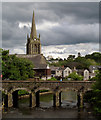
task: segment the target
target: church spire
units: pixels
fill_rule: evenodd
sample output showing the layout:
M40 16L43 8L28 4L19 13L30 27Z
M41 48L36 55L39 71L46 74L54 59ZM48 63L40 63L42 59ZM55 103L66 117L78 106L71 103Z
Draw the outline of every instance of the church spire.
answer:
M34 12L33 10L32 24L30 36L28 34L27 37L27 51L26 49L27 53L27 54L32 55L37 54L41 54L41 48L40 37L40 33L38 38L37 35L35 23Z
M36 37L37 38L36 25L35 24L34 11L33 12L32 22L31 33L31 38L35 38Z

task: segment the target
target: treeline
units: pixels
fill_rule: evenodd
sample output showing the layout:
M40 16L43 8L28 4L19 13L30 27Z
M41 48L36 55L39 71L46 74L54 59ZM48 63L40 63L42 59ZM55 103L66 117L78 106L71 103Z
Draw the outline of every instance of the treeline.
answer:
M50 65L59 66L72 66L70 67L75 66L76 66L77 69L88 69L90 65L101 65L101 53L97 52L94 52L94 53L84 56L85 57L80 56L75 58L75 56L73 55L69 55L69 57L68 58L63 60L61 59L56 63L52 62L54 63L49 63ZM50 60L52 61L55 59Z
M34 73L33 68L34 66L31 61L27 60L28 59L20 58L16 57L16 55L9 55L9 50L6 50L0 49L0 53L2 54L2 62L1 60L2 64L2 77L3 75L2 79L5 80L3 79L14 80L25 80L29 78L33 78L34 77Z

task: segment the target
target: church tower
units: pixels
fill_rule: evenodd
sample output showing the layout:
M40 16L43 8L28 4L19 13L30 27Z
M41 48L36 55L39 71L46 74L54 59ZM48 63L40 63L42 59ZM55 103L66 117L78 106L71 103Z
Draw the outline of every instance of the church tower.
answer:
M27 42L26 49L26 53L30 55L41 54L41 47L40 38L40 33L38 38L37 36L37 33L36 28L34 15L34 11L33 10L32 24L30 36L27 34Z

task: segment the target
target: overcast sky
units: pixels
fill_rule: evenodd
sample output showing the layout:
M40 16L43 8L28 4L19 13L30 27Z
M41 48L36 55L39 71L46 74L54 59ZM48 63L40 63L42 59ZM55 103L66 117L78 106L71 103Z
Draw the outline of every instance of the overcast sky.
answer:
M32 14L34 9L35 15L35 19L37 31L37 36L40 32L41 36L42 52L45 56L49 55L53 55L55 57L66 57L70 54L75 54L75 55L80 51L83 55L91 53L99 50L99 3L95 2L76 2L68 3L70 2L60 3L59 2L53 3L49 3L43 2L45 3L38 2L40 3L21 2L14 3L10 2L12 3L2 3L2 39L3 39L2 43L2 47L6 49L10 49L10 53L25 53L26 49L25 51L26 39L27 33L30 34L30 30L32 19Z

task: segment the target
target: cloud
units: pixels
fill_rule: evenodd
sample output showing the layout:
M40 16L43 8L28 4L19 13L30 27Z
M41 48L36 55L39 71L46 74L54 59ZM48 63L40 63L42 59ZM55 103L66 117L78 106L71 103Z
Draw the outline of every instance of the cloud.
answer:
M13 2L9 3L5 2L7 3L2 3L2 19L3 17L2 25L3 29L2 30L2 37L3 41L2 42L3 48L7 48L15 51L20 50L21 53L24 53L19 49L23 49L18 47L23 46L21 47L25 48L27 39L26 40L27 33L30 34L30 30L32 19L32 13L34 9L35 15L35 19L38 35L40 32L41 36L41 42L42 46L51 48L49 49L52 50L47 53L48 49L47 49L46 53L43 54L49 54L49 53L54 55L55 53L54 47L48 47L50 46L54 46L59 47L55 50L57 51L57 55L59 55L63 57L64 55L66 56L70 53L78 54L76 50L78 50L76 46L79 44L89 45L87 44L98 44L99 40L99 3L95 2L96 3L82 2L79 3L75 2L70 2L64 3L66 2L62 2L46 3L48 2L40 3L42 2L36 3L25 2L21 3L22 2L15 3ZM87 46L84 50L82 45L81 45L82 47L83 48L79 49L84 54L88 51L89 53ZM76 49L71 50L71 49L70 45ZM65 45L62 48L61 45ZM65 52L69 50L69 53ZM93 48L90 46L89 46L89 47Z
M26 23L19 22L19 26L18 24L19 28L23 28L28 27L26 28L31 28L31 23L28 23L24 22Z
M59 58L57 57L63 58L67 58L69 54L70 55L75 55L76 57L79 51L83 56L87 54L90 54L97 51L98 53L99 51L99 44L89 43L81 43L83 44L68 45L54 45L46 46L42 46L42 51L43 55L47 57L48 56L52 55L54 58Z
M67 58L69 54L70 55L74 55L77 56L78 52L80 52L82 56L87 55L85 54L90 54L94 52L99 52L99 44L89 43L79 43L81 44L69 45L54 45L46 46L42 46L42 52L45 57L52 55L54 58L59 58L57 57L63 58ZM14 53L21 54L25 54L26 52L25 48L22 47L24 46L19 46L17 49L15 48L10 49L10 54L16 54Z
M25 54L24 50L20 49L12 49L11 52L13 54Z
M42 24L38 24L36 27L37 30L42 30L47 31L49 29L53 29L51 28L59 26L59 23L55 22L45 21L44 20Z

